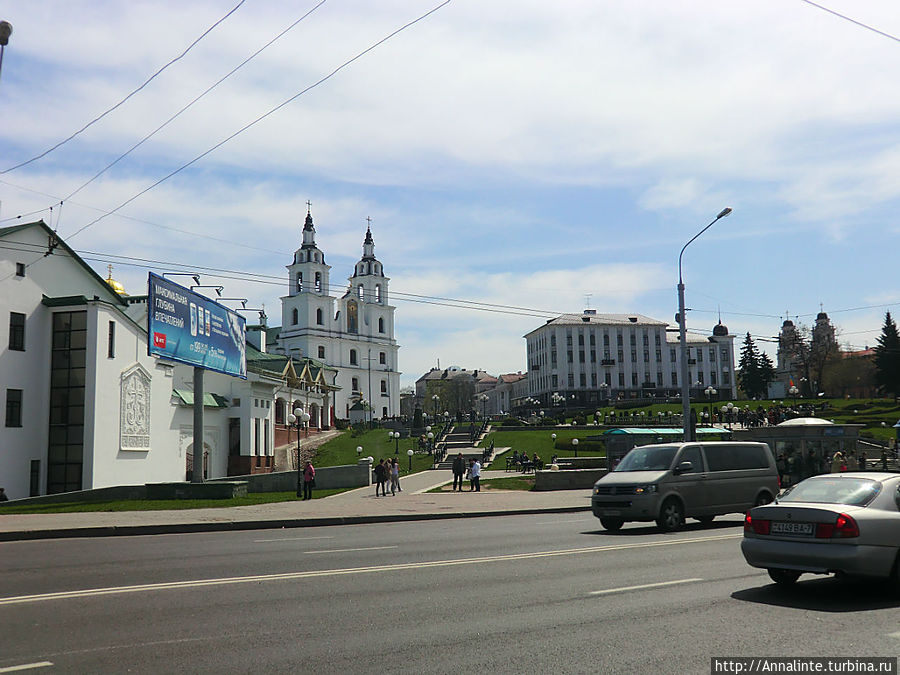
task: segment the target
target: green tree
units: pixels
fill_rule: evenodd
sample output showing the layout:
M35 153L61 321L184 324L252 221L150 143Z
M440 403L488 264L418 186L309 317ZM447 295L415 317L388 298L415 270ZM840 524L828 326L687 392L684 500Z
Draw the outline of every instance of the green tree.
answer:
M775 369L769 356L758 350L749 332L748 332L743 343L739 364L740 372L738 377L740 387L748 398L763 398L767 396L768 388L775 375Z
M900 391L900 337L896 324L888 311L886 315L881 335L877 338L878 345L874 347L875 355L876 382L885 391L896 397Z

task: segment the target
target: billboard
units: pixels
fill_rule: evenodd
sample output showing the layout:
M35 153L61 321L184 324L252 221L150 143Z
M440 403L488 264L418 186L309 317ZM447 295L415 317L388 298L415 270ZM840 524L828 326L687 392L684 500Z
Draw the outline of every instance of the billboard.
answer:
M158 275L150 272L148 280L148 354L246 379L246 360L245 319L235 312L209 299Z

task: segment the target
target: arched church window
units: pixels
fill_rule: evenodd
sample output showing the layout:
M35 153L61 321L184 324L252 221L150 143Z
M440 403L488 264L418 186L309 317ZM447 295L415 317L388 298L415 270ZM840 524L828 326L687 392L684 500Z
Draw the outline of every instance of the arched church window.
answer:
M315 275L315 290L317 293L322 291L322 287L321 272L316 272Z
M303 290L303 285L302 272L301 272L297 274L297 292L302 292Z
M351 365L358 365L357 351L355 349L351 349L349 355L350 366Z
M359 391L359 385L358 378L354 377L353 379L352 377L351 390L354 391Z
M380 284L376 284L375 287L375 302L380 303L381 301L381 288Z
M323 359L325 359L325 347L323 346L318 346L318 358Z
M380 333L384 333L385 331L384 319L380 317L378 320L378 332Z
M316 319L317 325L322 325L324 324L323 317L323 311L320 307L316 311Z
M358 296L360 300L364 300L364 289L363 285L360 284L358 287Z
M297 325L299 316L298 310L299 309L295 308L292 311L292 325Z

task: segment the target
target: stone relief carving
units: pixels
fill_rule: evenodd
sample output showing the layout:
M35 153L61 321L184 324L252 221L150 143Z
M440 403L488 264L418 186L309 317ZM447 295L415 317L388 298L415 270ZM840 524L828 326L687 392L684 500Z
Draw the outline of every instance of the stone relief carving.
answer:
M151 375L141 366L137 363L122 374L120 386L120 450L146 451L150 450L150 389Z

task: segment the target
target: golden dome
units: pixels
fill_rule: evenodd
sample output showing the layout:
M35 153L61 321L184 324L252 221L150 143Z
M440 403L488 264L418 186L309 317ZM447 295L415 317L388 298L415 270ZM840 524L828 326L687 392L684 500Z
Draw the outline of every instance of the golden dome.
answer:
M112 265L108 265L108 276L106 282L116 293L123 296L128 295L125 291L124 286L119 282L113 279L112 274Z

